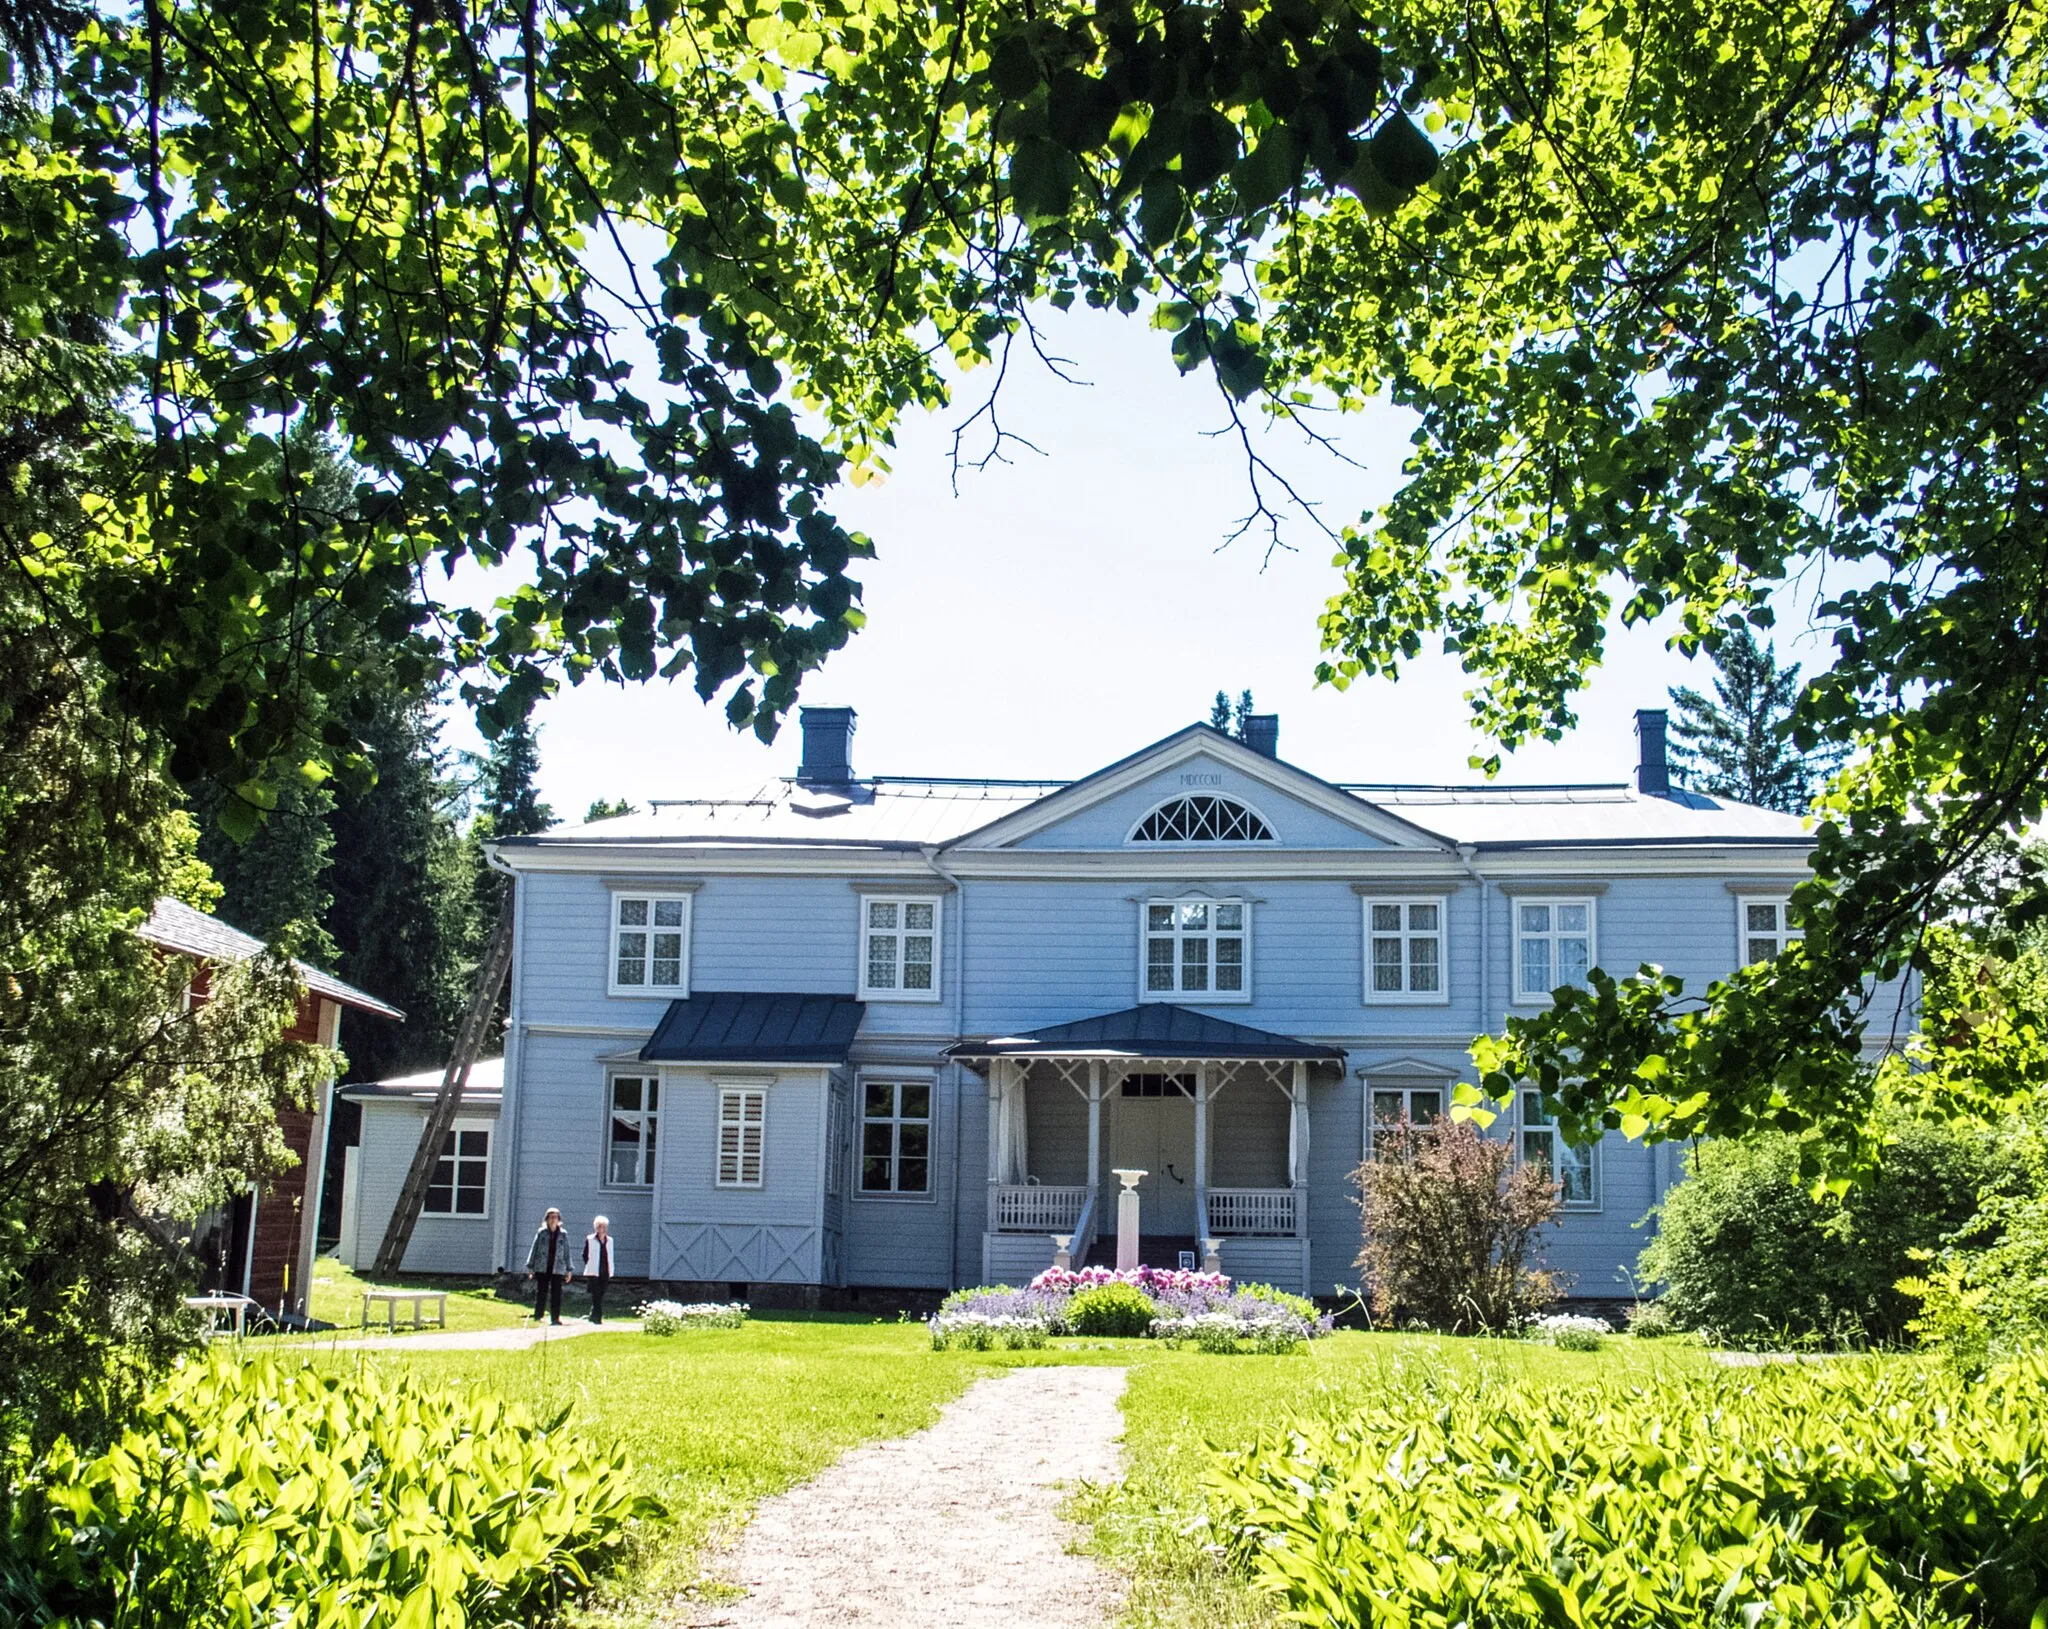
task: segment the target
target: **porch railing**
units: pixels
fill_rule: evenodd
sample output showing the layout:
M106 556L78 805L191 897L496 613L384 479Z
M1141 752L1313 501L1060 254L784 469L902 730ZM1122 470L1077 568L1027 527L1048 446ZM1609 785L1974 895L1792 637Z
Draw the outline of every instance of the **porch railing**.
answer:
M1074 1231L1088 1193L1086 1186L1063 1186L991 1184L991 1218L993 1232L1069 1233Z
M1211 1234L1218 1237L1247 1236L1293 1236L1296 1231L1296 1193L1290 1189L1240 1189L1210 1188L1207 1194L1208 1226Z

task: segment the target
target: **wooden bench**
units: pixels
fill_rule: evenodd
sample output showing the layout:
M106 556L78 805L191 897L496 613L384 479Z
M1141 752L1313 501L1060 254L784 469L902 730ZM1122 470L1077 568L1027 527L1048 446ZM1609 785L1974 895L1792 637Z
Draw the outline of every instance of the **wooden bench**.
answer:
M419 1329L427 1327L424 1318L426 1302L434 1302L435 1327L446 1329L446 1292L430 1290L379 1289L364 1291L361 1326L367 1328L374 1304L382 1304L386 1314L387 1330L395 1333L397 1308L400 1302L409 1302L411 1307L412 1328Z
M206 1315L202 1338L209 1341L222 1331L222 1319L224 1315L233 1335L239 1338L244 1334L247 1310L255 1304L250 1298L228 1293L185 1297L183 1305Z

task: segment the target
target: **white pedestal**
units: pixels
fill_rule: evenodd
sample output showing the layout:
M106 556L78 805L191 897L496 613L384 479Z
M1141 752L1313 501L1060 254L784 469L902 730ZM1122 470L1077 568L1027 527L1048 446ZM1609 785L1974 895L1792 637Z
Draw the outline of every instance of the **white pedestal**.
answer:
M1122 1183L1117 1202L1117 1270L1126 1272L1140 1265L1140 1198L1135 1185L1148 1173L1142 1170L1116 1169L1114 1173Z

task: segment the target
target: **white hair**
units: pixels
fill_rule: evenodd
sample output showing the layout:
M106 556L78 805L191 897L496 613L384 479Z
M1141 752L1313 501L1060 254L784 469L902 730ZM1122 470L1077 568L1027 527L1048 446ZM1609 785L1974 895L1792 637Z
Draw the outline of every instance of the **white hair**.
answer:
M610 1222L607 1216L599 1215L594 1218L593 1225L594 1228L599 1226L608 1227Z

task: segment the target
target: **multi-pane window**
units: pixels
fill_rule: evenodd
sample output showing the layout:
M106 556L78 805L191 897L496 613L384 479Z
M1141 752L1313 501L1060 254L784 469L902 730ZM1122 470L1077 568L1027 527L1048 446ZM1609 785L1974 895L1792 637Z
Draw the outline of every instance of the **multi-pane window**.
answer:
M659 1101L659 1079L651 1076L615 1076L611 1080L606 1182L614 1186L649 1186L654 1182Z
M1276 836L1267 822L1254 810L1231 798L1205 794L1173 799L1148 813L1133 830L1130 840L1135 843L1164 842L1273 842Z
M1737 900L1742 963L1746 965L1775 959L1792 943L1803 938L1803 932L1789 921L1789 899L1744 897Z
M690 896L616 893L613 897L612 972L611 991L616 994L657 994L674 997L687 994L687 955Z
M1160 999L1176 995L1198 995L1213 1000L1239 1001L1248 999L1246 906L1242 900L1204 900L1200 901L1154 901L1144 904L1144 994L1147 999Z
M1560 986L1583 984L1592 963L1592 904L1585 900L1523 900L1516 902L1516 1000L1539 1001Z
M1404 1123L1418 1127L1437 1120L1443 1114L1445 1093L1443 1087L1392 1087L1373 1085L1370 1089L1371 1116L1368 1126L1368 1151L1375 1136L1385 1132L1394 1132Z
M863 1193L927 1193L930 1182L932 1089L929 1081L888 1081L864 1079L860 1186Z
M1365 900L1367 978L1365 996L1366 1001L1441 1001L1446 999L1445 952L1445 905L1442 899L1387 900Z
M1540 1093L1527 1089L1521 1093L1521 1158L1547 1173L1559 1186L1561 1203L1568 1206L1590 1206L1597 1202L1594 1147L1569 1145L1552 1117L1544 1110Z
M938 999L937 962L940 901L927 898L883 898L866 895L863 899L863 930L861 995L866 998L913 1000Z
M721 1187L756 1188L763 1186L765 1127L765 1089L728 1087L720 1090L719 1101L716 1185Z
M1168 1098L1179 1097L1192 1098L1195 1094L1195 1077L1190 1074L1137 1073L1124 1075L1120 1087L1120 1095L1125 1098Z
M427 1214L481 1218L487 1214L490 1131L486 1126L456 1125L446 1134L440 1155L431 1174L423 1209Z

